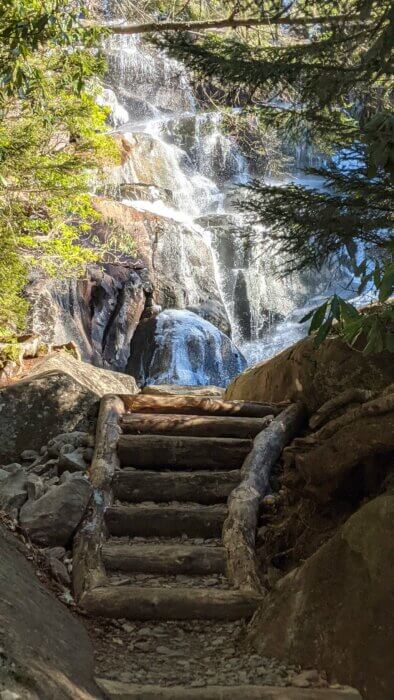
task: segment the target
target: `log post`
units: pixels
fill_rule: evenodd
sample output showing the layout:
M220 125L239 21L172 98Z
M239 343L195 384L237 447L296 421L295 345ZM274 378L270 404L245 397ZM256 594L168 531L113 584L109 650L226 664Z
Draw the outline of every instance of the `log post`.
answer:
M227 574L229 579L235 587L243 591L263 592L255 549L255 544L259 505L268 488L270 474L273 466L280 456L284 448L297 432L301 426L306 416L305 407L300 403L295 403L287 407L281 414L276 417L266 429L258 434L254 440L252 449L244 461L241 472L243 477L241 483L232 492L228 501L228 514L223 527L223 543L227 551Z
M94 455L89 472L90 479L94 489L92 498L86 515L78 529L73 544L73 587L76 600L80 601L84 593L91 589L103 584L106 576L101 556L101 547L105 539L105 525L104 516L105 510L112 500L112 492L111 485L115 470L118 465L117 450L117 444L120 432L119 421L124 412L124 404L117 395L106 395L101 401L96 430L96 439Z

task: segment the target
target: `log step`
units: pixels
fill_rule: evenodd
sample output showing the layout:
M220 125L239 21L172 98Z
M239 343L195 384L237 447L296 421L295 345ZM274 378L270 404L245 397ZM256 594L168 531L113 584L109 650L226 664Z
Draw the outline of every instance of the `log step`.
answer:
M124 435L119 438L118 447L118 456L122 466L131 466L143 468L168 468L227 469L239 469L252 447L254 441L245 439L194 437L186 437L151 435Z
M126 469L117 472L114 479L113 486L115 498L122 501L135 502L147 501L164 502L175 501L211 504L225 502L233 489L239 484L241 477L241 470L224 471L162 472L139 470L130 470Z
M172 686L168 687L153 685L141 685L131 684L105 679L95 679L110 700L361 700L361 696L357 690L349 687L331 689L284 687L251 685L207 686L199 688L194 688L182 686Z
M250 418L242 417L164 414L154 415L156 414L132 413L122 417L120 424L124 434L151 434L208 437L227 437L252 439L270 423L272 416L268 416L261 418Z
M192 575L203 574L225 574L226 557L224 548L220 547L176 545L146 545L106 544L102 550L103 561L108 570L114 571L173 575L178 574L188 574Z
M152 536L169 537L185 534L191 537L215 538L221 536L222 526L227 514L227 507L223 505L170 505L154 506L131 505L111 506L106 511L106 521L110 534L117 536L126 535L148 537Z
M153 413L188 414L234 416L254 418L263 417L271 414L276 415L283 410L285 404L266 404L257 402L239 401L227 401L220 399L208 397L186 396L158 396L140 394L136 395L122 395L121 397L128 412L139 413Z
M232 621L244 618L249 619L253 614L261 601L261 597L251 593L246 594L235 590L224 590L208 588L154 588L127 585L119 587L98 587L87 592L82 599L82 607L91 614L105 617L122 618L133 620L174 620L213 619L225 621Z

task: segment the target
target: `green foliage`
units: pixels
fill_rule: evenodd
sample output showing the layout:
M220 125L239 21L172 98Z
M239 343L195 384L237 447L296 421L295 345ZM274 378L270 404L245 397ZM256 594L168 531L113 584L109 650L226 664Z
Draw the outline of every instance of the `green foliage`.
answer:
M371 307L360 312L351 304L347 302L337 295L333 295L319 307L308 313L300 322L305 322L311 319L309 334L315 333L315 343L318 347L331 331L335 330L351 346L362 349L365 354L387 351L394 352L394 311L391 304L383 304L378 307Z
M97 78L105 68L99 49L99 35L97 31L82 27L78 18L84 10L81 2L52 0L0 0L0 296L0 326L23 327L26 305L21 292L33 267L39 267L51 275L80 274L89 260L96 259L100 253L83 244L92 222L97 218L88 193L93 174L98 178L104 165L117 157L117 149L114 142L106 135L106 111L96 105Z

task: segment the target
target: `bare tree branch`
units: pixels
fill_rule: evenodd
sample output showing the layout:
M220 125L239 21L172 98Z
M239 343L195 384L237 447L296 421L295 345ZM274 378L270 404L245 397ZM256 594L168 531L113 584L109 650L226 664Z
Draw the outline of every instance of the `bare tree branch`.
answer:
M116 23L106 23L99 26L107 29L116 34L138 34L158 32L177 31L189 31L198 32L202 30L247 27L270 26L278 25L293 26L300 26L330 24L338 24L344 22L358 23L362 20L356 15L341 15L322 17L268 17L264 18L260 17L238 18L231 15L228 18L193 21L175 21L153 22L138 24ZM83 22L84 26L93 26L92 22Z

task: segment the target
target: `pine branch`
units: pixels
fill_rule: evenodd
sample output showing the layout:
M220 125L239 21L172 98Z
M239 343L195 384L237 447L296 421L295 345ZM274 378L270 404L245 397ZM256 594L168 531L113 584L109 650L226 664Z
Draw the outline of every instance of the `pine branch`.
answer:
M175 21L153 22L137 24L127 24L107 23L100 25L100 28L104 28L115 34L137 34L174 31L186 31L199 32L203 30L212 30L229 28L234 29L242 27L253 27L283 25L284 26L302 26L349 23L357 23L362 21L358 15L340 15L317 17L260 17L238 18L231 15L226 18L209 20L189 21ZM90 22L82 22L83 25L88 27L97 26Z

